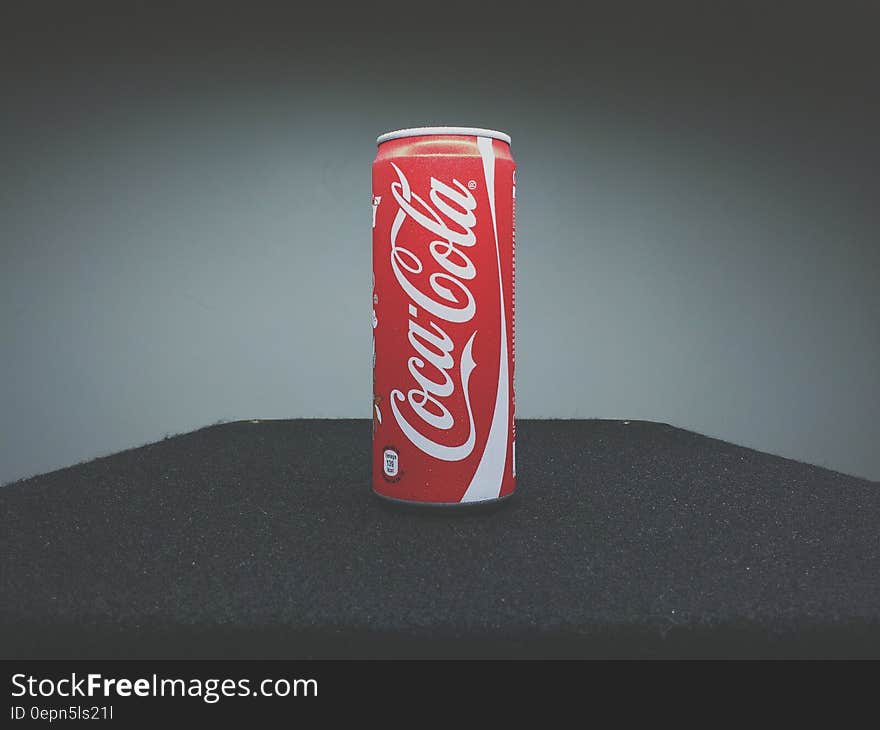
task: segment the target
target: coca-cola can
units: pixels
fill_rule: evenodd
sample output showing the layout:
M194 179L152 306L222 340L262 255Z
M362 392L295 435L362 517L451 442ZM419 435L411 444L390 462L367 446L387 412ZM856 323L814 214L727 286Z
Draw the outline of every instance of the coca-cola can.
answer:
M372 481L375 494L398 502L448 506L495 502L514 493L516 469L514 376L515 260L515 164L510 151L510 136L501 132L469 127L426 127L390 132L377 137L378 151L372 167L373 283L373 426Z

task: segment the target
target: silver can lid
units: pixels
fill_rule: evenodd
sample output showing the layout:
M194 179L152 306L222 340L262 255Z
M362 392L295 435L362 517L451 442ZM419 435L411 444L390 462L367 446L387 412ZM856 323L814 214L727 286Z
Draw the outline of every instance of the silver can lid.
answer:
M384 133L377 138L377 145L390 140L408 137L434 135L459 135L485 137L497 139L511 144L511 137L503 132L482 128L447 126L436 126L434 127L420 127L403 129Z

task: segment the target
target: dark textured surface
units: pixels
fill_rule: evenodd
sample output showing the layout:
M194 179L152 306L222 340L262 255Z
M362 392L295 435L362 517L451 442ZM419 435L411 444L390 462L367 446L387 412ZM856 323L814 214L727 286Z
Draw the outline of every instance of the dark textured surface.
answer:
M374 499L369 488L369 421L304 421L226 423L0 488L3 656L462 656L880 655L880 485L750 450L660 424L632 421L523 421L518 425L519 493L496 511L459 514L401 511Z

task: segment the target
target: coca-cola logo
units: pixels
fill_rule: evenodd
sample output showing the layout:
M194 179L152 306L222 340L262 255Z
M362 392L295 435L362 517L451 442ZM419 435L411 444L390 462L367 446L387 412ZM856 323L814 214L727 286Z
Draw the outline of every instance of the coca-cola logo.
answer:
M478 273L466 251L477 243L475 232L477 202L470 190L455 178L450 185L432 177L430 183L429 202L413 191L405 175L397 165L391 163L399 179L391 184L391 193L399 207L390 230L390 263L397 281L409 298L408 340L413 353L408 360L408 371L413 381L407 390L392 389L390 403L395 418L404 435L424 453L444 461L464 460L473 451L476 437L469 388L470 376L476 366L472 353L476 330L471 332L456 364L455 343L446 330L449 324L462 324L471 321L476 313L476 301L468 285ZM458 418L468 418L468 434L464 441L452 445L441 443L424 434L426 430L450 431L456 424ZM434 236L427 247L398 240L407 218ZM465 413L453 414L449 406L459 386L463 395ZM437 269L428 275L427 265Z

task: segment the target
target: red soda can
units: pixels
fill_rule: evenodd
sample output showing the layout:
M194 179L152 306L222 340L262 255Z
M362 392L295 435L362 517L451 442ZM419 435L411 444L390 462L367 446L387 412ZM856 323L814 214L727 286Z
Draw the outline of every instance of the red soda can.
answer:
M372 167L373 264L373 491L382 497L408 503L449 506L497 501L512 494L515 488L514 367L515 266L515 168L508 135L491 130L460 127L427 127L390 132L377 137L378 151Z

